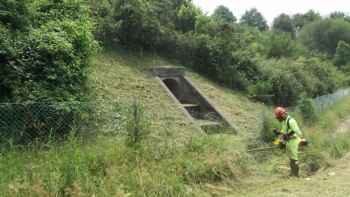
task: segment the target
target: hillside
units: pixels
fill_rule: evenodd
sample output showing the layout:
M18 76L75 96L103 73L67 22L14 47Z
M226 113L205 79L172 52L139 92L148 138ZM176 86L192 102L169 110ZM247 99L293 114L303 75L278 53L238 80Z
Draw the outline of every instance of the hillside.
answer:
M287 177L288 172L288 158L279 150L267 151L251 154L240 152L246 149L246 141L257 136L261 127L262 109L262 103L254 102L248 99L246 95L231 90L214 83L196 73L186 70L186 75L195 85L216 107L238 131L237 135L226 135L222 153L229 160L239 157L243 159L241 166L232 166L227 164L231 171L245 171L245 173L237 172L234 184L226 181L200 185L196 188L202 190L198 196L296 196L300 195L307 196L319 196L321 192L323 196L345 196L350 194L348 187L350 183L350 154L339 160L333 160L328 162L329 167L321 169L314 173L309 173L306 164L301 164L301 175L299 179ZM170 114L173 118L169 121L156 123L158 130L152 131L154 136L166 143L175 144L186 141L192 135L201 135L183 113L178 104L174 103L158 83L148 68L155 66L181 66L174 62L163 59L153 54L146 55L122 51L115 52L101 53L95 61L95 65L92 69L91 85L96 100L117 101L131 103L134 96L149 106L148 110L152 113ZM349 126L347 118L342 121L342 133L347 133ZM301 154L305 154L306 150L301 150Z
M110 101L115 100L125 102L132 102L133 96L137 96L140 100L149 105L168 105L179 109L179 105L175 104L155 79L155 77L149 69L153 66L182 66L174 62L168 61L153 55L143 55L135 53L133 54L123 51L117 52L101 53L95 61L95 65L92 69L92 82L93 92L96 99ZM215 106L239 132L246 133L253 133L258 131L261 121L262 107L262 103L251 102L246 96L227 88L222 87L201 76L196 73L186 70L186 75L195 85ZM181 110L170 110L169 108L168 112L180 113L179 115L187 119Z

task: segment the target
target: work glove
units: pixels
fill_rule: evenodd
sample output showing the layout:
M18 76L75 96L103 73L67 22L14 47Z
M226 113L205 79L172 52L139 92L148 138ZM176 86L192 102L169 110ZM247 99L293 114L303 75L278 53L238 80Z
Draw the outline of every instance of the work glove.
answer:
M291 137L285 134L284 133L283 138L286 142L287 141L291 139Z
M274 134L277 136L283 133L281 133L281 132L276 129L273 129Z
M286 148L286 145L284 141L280 141L279 144L279 148L282 149Z

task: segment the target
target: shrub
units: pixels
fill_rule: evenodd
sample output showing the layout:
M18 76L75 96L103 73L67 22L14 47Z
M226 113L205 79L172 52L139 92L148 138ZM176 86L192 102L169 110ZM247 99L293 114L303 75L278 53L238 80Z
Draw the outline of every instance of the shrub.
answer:
M0 102L13 102L44 101L48 102L57 101L80 100L85 99L84 92L86 91L85 84L88 75L87 68L90 64L90 58L94 55L97 48L97 44L93 37L93 26L89 17L89 10L78 1L69 0L61 3L56 3L49 1L35 1L26 5L30 7L30 11L27 17L32 21L31 25L24 29L16 31L10 31L7 26L0 26L0 30L2 34L0 45L1 50L0 55L0 60L2 67L0 74L0 87L3 92L0 97Z
M126 128L128 133L128 137L126 141L126 144L131 145L131 146L140 144L142 140L146 138L150 133L151 132L150 127L150 123L144 120L145 113L144 108L142 102L137 103L136 97L133 104L130 108L129 108L127 116L127 124Z
M300 99L298 102L298 107L300 111L301 116L304 122L308 123L312 123L317 121L318 117L317 118L317 113L316 108L312 99L307 97L306 96L304 92L303 95L302 93Z
M275 134L271 131L275 128L279 130L281 126L279 125L278 121L273 118L265 118L264 122L263 123L263 127L261 131L260 132L260 138L264 141L268 143L269 143L273 142L276 138Z

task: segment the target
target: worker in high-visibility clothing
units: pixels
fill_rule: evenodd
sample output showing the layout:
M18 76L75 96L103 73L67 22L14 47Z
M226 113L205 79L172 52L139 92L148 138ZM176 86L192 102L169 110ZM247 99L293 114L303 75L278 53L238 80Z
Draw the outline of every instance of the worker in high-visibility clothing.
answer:
M272 130L276 136L281 135L283 135L283 140L285 141L286 145L286 151L289 157L290 161L291 176L295 176L298 177L299 170L298 153L298 148L300 141L302 137L302 133L298 126L298 125L294 118L293 118L287 114L286 110L278 106L275 110L275 117L281 124L282 122L282 130L280 131L276 129Z

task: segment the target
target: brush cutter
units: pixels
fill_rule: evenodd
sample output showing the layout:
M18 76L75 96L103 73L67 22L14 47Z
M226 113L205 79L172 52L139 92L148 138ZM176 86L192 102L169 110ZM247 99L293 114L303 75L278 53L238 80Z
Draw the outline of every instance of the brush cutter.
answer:
M252 152L264 150L268 150L272 149L279 148L283 149L285 146L285 144L283 140L277 139L273 142L274 146L270 147L260 148L256 149L252 149L245 152Z
M286 148L286 144L285 141L278 138L273 142L274 146L270 147L261 148L248 150L245 152L253 152L257 151L268 150L277 148L284 149ZM307 146L308 144L308 139L306 137L302 137L299 144L301 146Z

